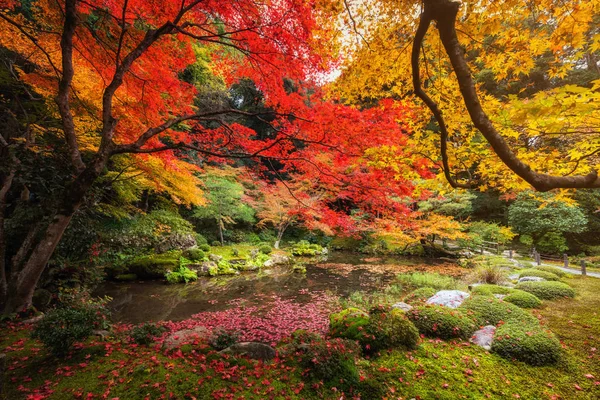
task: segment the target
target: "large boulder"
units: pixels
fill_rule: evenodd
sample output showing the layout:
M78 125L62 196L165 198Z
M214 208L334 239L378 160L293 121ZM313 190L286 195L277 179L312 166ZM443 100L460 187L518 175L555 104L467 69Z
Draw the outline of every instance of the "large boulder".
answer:
M163 349L169 350L180 347L182 345L191 343L197 340L206 340L210 337L210 332L204 327L201 326L190 329L188 329L177 331L172 333L164 340L163 345Z
M191 248L197 245L196 239L194 235L188 234L174 233L162 239L155 247L156 253L162 253L173 250L183 250Z
M136 275L140 280L153 279L163 279L167 272L175 270L179 265L180 252L170 252L168 253L143 256L137 257L130 262L128 266L129 272Z
M211 271L216 271L218 267L216 263L213 261L205 261L205 262L194 264L188 264L187 267L192 270L196 272L198 276L209 276L211 275Z
M426 302L428 304L445 306L451 308L458 308L463 302L466 299L470 296L469 293L457 290L443 290L438 292L433 296L429 298Z
M287 255L281 254L272 254L270 259L274 265L287 265L291 263L291 259Z
M488 325L480 329L475 332L474 333L470 340L473 343L485 349L486 350L490 350L492 345L493 339L496 329L496 327L492 325Z
M270 346L266 344L258 342L241 342L233 345L221 351L222 354L230 354L234 356L245 356L251 359L267 361L273 359L276 355L276 350Z

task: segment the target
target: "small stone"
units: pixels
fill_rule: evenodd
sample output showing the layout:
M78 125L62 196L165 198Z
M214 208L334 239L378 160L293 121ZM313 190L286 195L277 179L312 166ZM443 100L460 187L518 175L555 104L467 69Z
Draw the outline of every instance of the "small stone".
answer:
M545 281L547 280L541 277L529 276L524 276L526 277L522 277L518 280L519 284L521 282L529 282L527 281L538 282Z
M477 331L473 335L470 340L473 343L485 349L486 350L490 350L495 332L497 327L490 325L488 325Z
M211 252L208 256L209 260L210 260L217 263L223 259L223 257L212 253Z
M197 339L203 340L208 338L210 336L210 332L204 327L200 326L192 329L187 329L171 333L163 342L163 349L170 350L179 347L184 344L190 343Z
M507 296L507 294L494 294L494 298L495 297L501 300Z
M291 261L289 257L285 255L281 254L272 254L270 260L276 265L283 265L290 264Z
M457 290L443 290L438 292L433 296L427 300L426 304L431 304L440 305L451 308L456 308L460 306L464 301L466 299L470 296L469 293Z
M246 356L251 359L262 360L269 360L273 359L276 355L275 349L268 345L263 343L257 342L240 342L229 347L221 351L222 354L231 354L235 356Z
M96 336L100 337L103 340L109 336L110 336L110 332L106 330L95 330L91 333L95 336Z
M405 313L408 312L414 308L410 305L404 302L399 302L392 305L392 308L399 309L405 312Z

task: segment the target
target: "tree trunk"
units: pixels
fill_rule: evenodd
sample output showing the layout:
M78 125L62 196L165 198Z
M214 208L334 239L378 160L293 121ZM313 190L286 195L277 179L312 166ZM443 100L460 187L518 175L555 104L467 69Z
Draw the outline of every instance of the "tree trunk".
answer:
M16 172L14 167L7 176L3 180L0 189L0 305L5 303L8 290L7 275L6 248L6 237L4 224L5 220L5 213L7 205L6 201Z
M223 223L221 219L219 219L218 222L218 231L220 239L221 245L222 246L224 246L223 228Z
M6 300L2 311L4 315L22 311L30 307L33 294L39 279L55 249L62 237L74 214L82 204L86 194L102 171L109 156L99 157L74 180L71 185L66 188L57 212L39 240L24 241L18 253L25 257L22 268L17 269L19 265L13 265L9 280Z
M275 242L274 247L275 249L279 249L279 246L282 239L284 233L287 227L287 224L284 224L279 226L277 237Z

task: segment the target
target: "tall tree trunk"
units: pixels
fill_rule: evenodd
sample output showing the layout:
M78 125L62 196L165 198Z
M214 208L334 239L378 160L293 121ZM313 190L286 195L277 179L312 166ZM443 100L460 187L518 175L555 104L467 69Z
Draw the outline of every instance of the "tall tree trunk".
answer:
M284 233L286 229L289 225L288 223L284 223L280 225L278 229L278 232L274 246L275 249L279 249L280 243L282 239Z
M74 214L82 204L86 194L102 171L109 157L99 157L74 180L70 186L65 189L58 211L39 240L25 241L18 252L25 257L21 268L17 269L18 265L14 265L9 278L7 295L3 310L3 315L21 311L30 307L33 294L39 279L55 249L62 237Z
M12 185L13 180L16 173L16 168L13 168L5 178L4 178L0 187L0 305L5 303L8 289L7 276L6 245L6 236L4 222L5 224L5 213L7 205L7 201L8 193Z
M218 228L221 245L224 246L223 226L223 222L221 218L219 218L218 223Z

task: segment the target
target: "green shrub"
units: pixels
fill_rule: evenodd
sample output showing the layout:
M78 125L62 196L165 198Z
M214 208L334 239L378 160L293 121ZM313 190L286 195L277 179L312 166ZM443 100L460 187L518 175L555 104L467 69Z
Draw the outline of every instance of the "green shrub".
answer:
M215 240L211 242L211 246L214 247L218 247L222 245L220 241L216 240Z
M513 290L512 288L501 286L489 284L482 284L473 287L471 291L472 295L486 295L488 296L496 294L510 294Z
M474 333L477 328L474 322L460 310L456 310L441 306L435 305L427 305L425 306L418 306L414 308L407 313L408 318L414 323L420 333L432 337L438 337L443 339L458 338L468 339Z
M253 258L249 256L246 261L246 269L250 269L261 268L263 267L265 262L271 258L268 255L263 253L259 253Z
M337 338L327 340L317 339L305 344L299 348L299 362L300 366L308 371L308 376L314 379L329 382L339 388L349 388L355 385L359 382L359 372L357 367L355 361L360 350L355 342L348 340Z
M365 328L369 321L369 315L365 312L356 308L349 308L330 315L330 323L329 334L333 337L338 337L353 340L362 340L365 336Z
M238 249L236 248L232 248L231 251L231 255L234 257L239 257L240 253Z
M507 280L507 272L503 270L501 266L489 264L479 265L469 274L467 278L469 282L475 282L489 284L497 284L503 282Z
M208 341L211 346L215 349L220 351L225 349L235 344L239 341L239 333L233 330L217 327L213 332Z
M102 329L107 327L107 322L109 313L105 306L107 299L103 299L80 304L80 305L70 308L59 308L49 311L44 317L35 327L31 335L32 338L38 339L56 356L61 357L65 356L73 345L77 342L82 341L89 337L95 329Z
M211 248L207 243L202 243L197 247L205 253L206 253L210 252Z
M131 341L139 345L148 345L154 342L155 338L159 337L165 332L165 328L151 323L144 323L143 325L137 326L132 329L129 336Z
M543 330L539 324L526 324L516 321L510 321L498 327L495 333L492 345L492 351L507 359L514 359L525 362L532 365L546 365L555 363L560 358L561 345L554 335L550 332Z
M398 282L404 285L417 288L424 287L434 288L439 290L444 289L456 289L457 285L457 281L452 277L435 273L426 273L417 272L413 273L401 274L397 276Z
M180 266L173 271L167 273L165 276L168 282L172 284L179 283L187 283L191 281L194 281L198 279L197 272L191 270L185 266Z
M264 244L259 247L259 252L267 255L271 253L272 251L272 250L271 246L267 244Z
M528 282L522 282L517 284L515 288L528 292L543 300L552 300L558 298L570 297L571 298L575 297L575 290L565 283L552 281L534 282L530 281Z
M551 273L559 277L560 278L565 277L567 273L556 267L550 266L536 266L535 269Z
M216 275L232 275L238 273L237 269L227 260L223 259L217 263ZM209 275L211 273L210 269L209 271Z
M181 255L181 252L169 252L167 253L150 255L137 257L130 262L128 266L130 272L136 274L141 279L159 279L164 278L168 270L173 270L179 266L179 259Z
M437 293L436 289L429 287L422 287L415 290L404 297L403 301L409 304L422 303Z
M398 309L394 309L390 306L378 306L370 310L368 323L364 328L364 334L358 339L366 352L377 352L384 349L399 347L410 349L416 348L419 340L419 332L412 322L407 318L403 311Z
M307 241L303 240L293 245L291 253L296 256L314 256L318 255L322 253L323 249L320 245L316 244L312 244Z
M192 248L185 251L184 250L183 256L188 259L192 261L200 261L204 259L205 255L204 251L199 248Z
M492 297L480 296L473 296L463 302L459 309L472 318L479 326L492 325L496 325L501 322L518 321L529 323L537 323L537 319L532 315L514 304L503 301Z
M510 294L503 299L505 301L516 305L522 308L538 308L542 303L540 299L534 295L530 293L520 290L513 290Z
M548 281L557 281L561 278L560 277L550 272L545 271L537 269L527 269L519 271L519 278L528 276L535 277L540 277Z
M196 233L194 236L196 240L196 242L198 246L205 245L208 243L207 239L201 234L200 233Z

